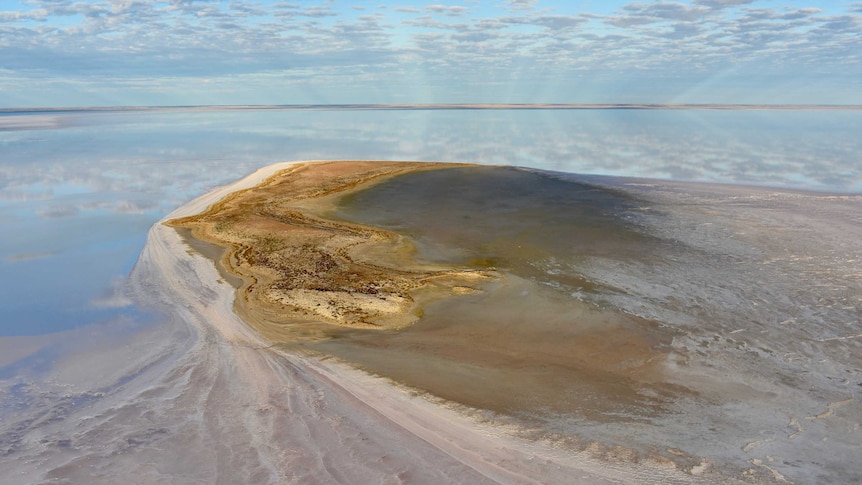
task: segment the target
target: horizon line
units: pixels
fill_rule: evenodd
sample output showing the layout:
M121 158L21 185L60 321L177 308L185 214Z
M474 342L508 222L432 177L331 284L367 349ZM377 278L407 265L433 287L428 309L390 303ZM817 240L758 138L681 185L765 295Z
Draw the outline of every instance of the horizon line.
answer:
M150 111L262 110L304 111L327 110L335 111L366 110L558 110L601 110L605 109L654 110L862 110L862 105L812 104L736 104L702 103L669 104L657 103L355 103L341 104L328 104L216 105L152 105L57 107L26 107L0 108L0 114L17 113L97 112Z

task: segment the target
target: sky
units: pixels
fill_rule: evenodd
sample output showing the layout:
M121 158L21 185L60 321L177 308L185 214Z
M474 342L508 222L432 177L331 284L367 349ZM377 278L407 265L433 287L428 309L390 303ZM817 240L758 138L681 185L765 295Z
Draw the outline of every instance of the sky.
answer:
M4 0L0 2L0 108L50 107L231 104L427 103L744 103L767 104L862 104L862 1L693 0L685 1L572 0L330 1L275 0Z

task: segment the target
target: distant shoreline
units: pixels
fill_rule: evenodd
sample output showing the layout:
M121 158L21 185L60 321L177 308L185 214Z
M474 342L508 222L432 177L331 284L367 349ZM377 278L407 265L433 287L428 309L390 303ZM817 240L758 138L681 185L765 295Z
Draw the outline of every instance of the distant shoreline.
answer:
M91 112L177 111L184 112L211 111L250 111L261 110L284 111L375 111L398 110L691 110L770 111L857 111L862 110L862 105L798 104L667 104L613 103L582 104L574 103L499 103L454 103L412 104L294 104L272 105L199 105L177 106L128 106L82 107L0 108L0 114L29 114Z

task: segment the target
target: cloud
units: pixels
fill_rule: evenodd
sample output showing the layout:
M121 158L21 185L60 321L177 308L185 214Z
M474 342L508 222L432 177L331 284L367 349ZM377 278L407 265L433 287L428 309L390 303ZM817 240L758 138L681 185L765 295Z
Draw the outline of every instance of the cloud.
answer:
M425 6L425 10L433 13L440 14L452 17L457 17L462 15L470 9L462 6L450 6L437 4Z
M0 23L5 22L10 22L30 20L44 21L48 17L49 13L47 9L34 9L36 10L24 11L0 11Z
M532 25L544 27L553 30L560 30L573 28L578 26L587 22L588 20L582 17L559 15L535 15L537 16L511 17L502 18L501 22L507 24Z
M13 3L0 19L0 87L9 106L43 103L66 92L67 104L80 104L107 95L161 100L155 104L188 103L181 84L190 82L208 99L236 102L237 90L224 88L244 78L272 93L269 102L303 101L281 95L279 82L306 83L306 93L328 93L322 98L331 98L348 86L359 93L361 82L400 85L391 97L408 96L416 80L408 76L436 77L441 96L456 85L473 86L480 95L485 84L503 80L512 66L551 78L592 70L596 76L636 77L646 82L659 82L669 71L681 77L711 73L716 77L730 70L755 77L761 73L853 79L862 75L858 59L862 44L858 34L861 3L830 9L762 6L748 0L644 1L624 3L614 11L580 12L589 6L562 2L551 6L530 0L511 0L488 7L478 4L380 5L373 16L359 14L352 3L335 0L311 6L303 2L205 1L96 0L89 2L66 0L29 0Z
M694 0L694 4L708 7L713 8L722 8L739 6L743 5L747 5L755 2L757 0Z
M509 7L513 10L529 10L534 8L538 0L509 0Z
M744 13L738 20L742 23L749 23L753 21L771 20L772 21L790 21L810 18L822 12L819 8L809 8L792 9L788 8L781 11L777 11L770 9L747 9ZM777 23L771 24L761 24L757 27L764 30L771 28L782 28L782 24ZM799 24L787 22L783 26L795 26Z
M691 6L686 4L673 2L663 3L641 3L637 2L624 5L621 13L609 17L605 20L611 24L620 27L624 27L670 21L694 21L702 19L711 12L710 8L699 6Z

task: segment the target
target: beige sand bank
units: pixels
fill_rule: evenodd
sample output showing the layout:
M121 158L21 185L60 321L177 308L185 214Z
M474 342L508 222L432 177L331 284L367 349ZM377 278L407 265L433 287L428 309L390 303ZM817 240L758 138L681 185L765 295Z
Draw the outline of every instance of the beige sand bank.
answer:
M25 376L0 395L5 421L0 440L0 484L35 483L732 483L858 483L860 403L859 274L860 196L791 193L759 189L612 179L604 182L641 195L647 204L639 219L666 240L685 243L668 246L666 264L594 259L581 268L590 279L628 290L607 296L608 306L677 326L668 372L680 385L695 386L701 397L674 403L675 411L646 422L604 423L575 422L573 433L596 441L577 444L537 433L534 440L493 413L473 411L421 395L335 361L272 345L235 314L235 290L208 258L193 250L177 231L160 223L153 228L129 282L136 301L157 307L166 322L55 361L41 386L34 386ZM196 215L235 191L254 186L287 165L281 163L190 202L167 218ZM496 295L488 291L430 303L424 319L404 332L343 330L373 336L412 333L433 314L433 306ZM656 446L638 450L600 445L594 442L632 444L645 439ZM418 331L407 344L430 342ZM449 339L437 334L437 346L445 349ZM682 455L671 461L657 456L663 452Z
M269 177L253 189L234 192L200 214L168 221L169 226L190 229L194 238L226 248L218 264L244 281L238 292L236 311L260 334L269 340L290 342L317 335L322 323L361 328L399 328L415 323L425 304L436 299L480 291L481 285L498 277L493 270L432 266L414 261L415 248L403 236L380 229L325 217L337 199L395 176L411 172L448 169L465 166L460 164L356 161L295 164Z
M218 463L236 463L228 467L219 466L219 479L247 481L255 472L279 482L346 483L388 482L399 483L688 483L692 476L666 460L645 458L633 462L631 452L594 445L579 453L550 443L517 438L502 429L434 403L337 362L278 350L243 322L233 311L234 288L221 280L211 261L190 251L175 230L160 223L153 228L132 278L135 284L156 289L168 305L200 334L174 378L181 394L170 406L194 407L203 414L194 420L190 442L205 429L211 443L219 443L211 451ZM269 166L236 183L196 199L168 216L167 220L198 214L232 192L255 185L287 165ZM708 467L698 464L687 472L703 473ZM154 475L143 474L144 482Z

